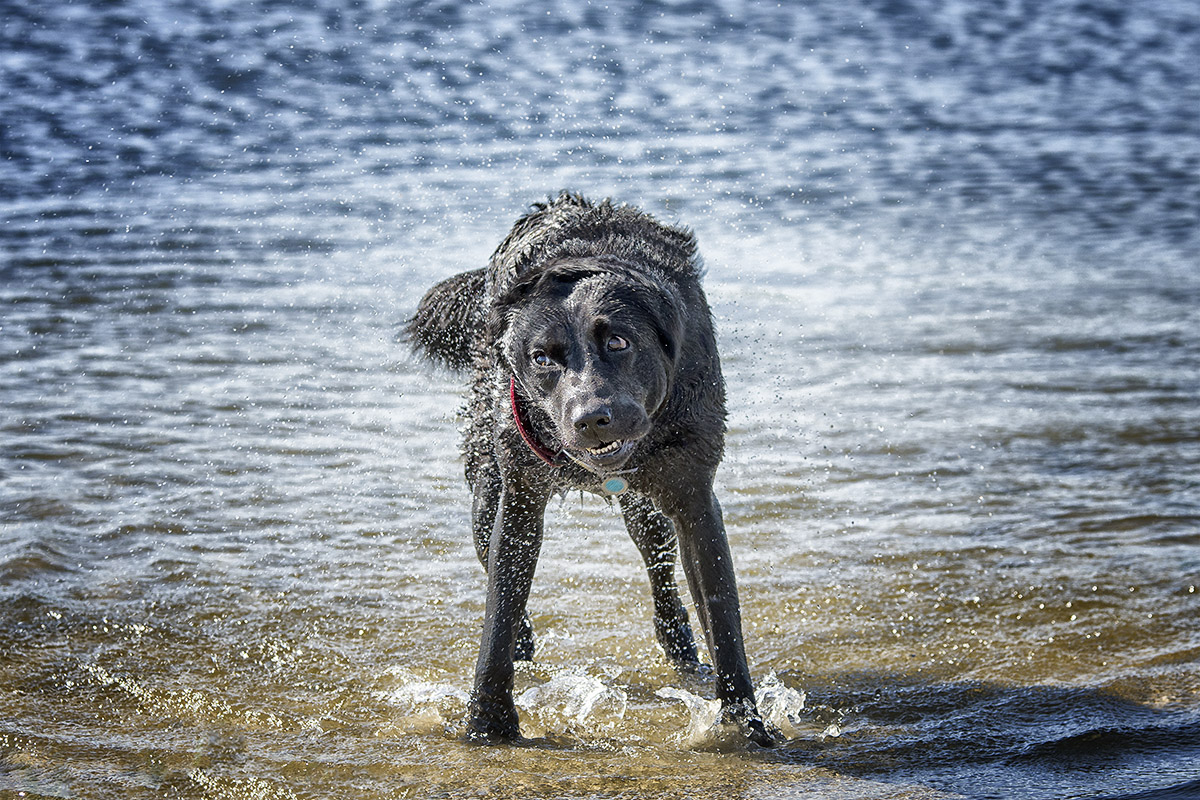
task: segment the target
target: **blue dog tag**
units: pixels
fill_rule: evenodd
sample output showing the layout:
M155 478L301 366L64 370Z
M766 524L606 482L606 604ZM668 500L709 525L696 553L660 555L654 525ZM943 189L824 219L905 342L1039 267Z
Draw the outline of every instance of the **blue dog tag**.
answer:
M609 495L619 495L625 492L628 488L628 484L626 480L620 477L612 477L605 479L602 485L602 490Z

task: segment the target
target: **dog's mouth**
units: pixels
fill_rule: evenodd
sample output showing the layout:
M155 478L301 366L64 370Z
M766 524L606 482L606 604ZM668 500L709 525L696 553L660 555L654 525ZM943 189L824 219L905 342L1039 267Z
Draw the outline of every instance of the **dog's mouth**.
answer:
M603 458L613 454L620 450L626 443L622 440L616 440L601 447L587 449L587 452L593 457Z
M583 462L585 466L591 466L602 469L614 469L624 464L632 453L637 441L629 438L624 440L615 440L598 447L573 450L570 455L578 461Z

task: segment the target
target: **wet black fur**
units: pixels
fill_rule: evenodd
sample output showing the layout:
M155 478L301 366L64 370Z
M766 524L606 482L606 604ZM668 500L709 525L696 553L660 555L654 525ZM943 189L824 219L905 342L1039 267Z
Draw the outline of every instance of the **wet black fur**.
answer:
M665 653L682 669L700 669L691 629L674 581L676 543L714 663L718 698L752 740L769 745L773 737L758 716L745 658L734 574L712 481L724 449L725 396L710 310L702 290L696 243L690 231L666 226L634 208L563 194L519 219L485 267L441 281L427 293L406 329L411 342L426 356L445 365L474 371L464 446L467 479L472 489L475 546L489 578L488 602L468 728L470 738L489 741L519 737L512 696L513 660L532 658L534 643L525 606L541 540L543 511L550 495L569 489L597 490L605 477L620 471L630 488L618 498L626 525L646 562L654 601L656 633ZM530 433L559 463L546 464L519 435L509 394L513 379Z

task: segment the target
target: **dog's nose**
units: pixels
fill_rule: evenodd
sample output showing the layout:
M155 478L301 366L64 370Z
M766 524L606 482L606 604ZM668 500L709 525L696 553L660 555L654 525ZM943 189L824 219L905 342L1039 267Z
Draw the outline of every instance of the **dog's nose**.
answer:
M602 405L581 413L575 418L574 423L576 430L582 433L588 432L595 433L612 423L612 410L606 405Z

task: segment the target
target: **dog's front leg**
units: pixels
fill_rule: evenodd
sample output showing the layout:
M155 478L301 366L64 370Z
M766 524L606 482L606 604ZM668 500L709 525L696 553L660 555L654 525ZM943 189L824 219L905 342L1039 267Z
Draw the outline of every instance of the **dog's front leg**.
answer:
M501 495L488 549L488 590L481 646L476 668L475 683L469 707L468 738L477 741L494 741L519 738L518 717L513 699L514 647L518 625L524 613L541 544L546 495L531 490L505 488Z
M489 564L488 553L498 511L503 484L499 474L499 468L494 460L489 459L476 471L473 486L474 497L472 511L473 538L477 555L486 572ZM520 620L514 648L514 660L532 660L534 653L534 643L532 626L527 613L523 614Z
M705 632L716 675L716 690L725 712L737 722L747 737L761 746L773 746L776 738L762 721L756 706L753 687L746 660L736 582L720 506L709 487L693 487L664 506L675 523L681 556L692 595Z

